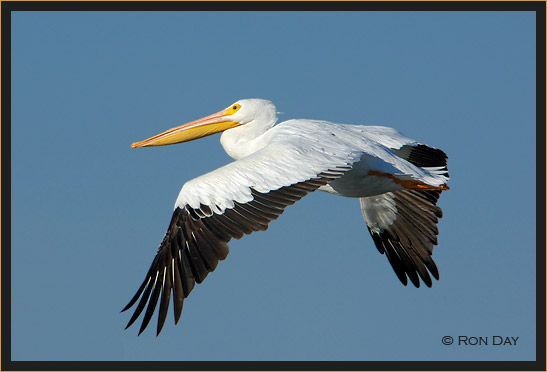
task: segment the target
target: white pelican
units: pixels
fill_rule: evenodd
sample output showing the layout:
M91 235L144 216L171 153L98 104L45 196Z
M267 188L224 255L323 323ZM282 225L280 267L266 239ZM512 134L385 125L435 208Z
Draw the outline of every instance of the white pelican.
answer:
M366 224L378 250L386 255L400 281L406 286L408 278L418 288L422 279L427 286L433 285L430 275L439 279L437 267L431 257L438 233L437 222L443 213L436 203L442 191L448 189L447 157L443 151L419 143L390 128L378 126L346 125L314 120L290 120L277 124L276 109L270 101L258 99L243 99L217 113L172 129L140 142L131 144L131 148L174 144L192 140L223 131L220 141L225 151L236 161L185 183L178 196L168 230L142 284L133 298L122 311L129 309L141 298L126 328L130 327L148 304L139 334L146 328L159 301L157 336L163 328L172 292L175 323L180 319L183 303L196 283L201 283L229 253L228 241L259 230L266 230L270 221L275 220L289 206L310 192L318 190L341 196L358 198Z

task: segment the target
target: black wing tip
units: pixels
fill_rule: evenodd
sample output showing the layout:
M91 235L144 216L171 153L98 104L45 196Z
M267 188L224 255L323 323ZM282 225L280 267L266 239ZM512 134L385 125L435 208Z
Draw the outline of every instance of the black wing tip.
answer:
M264 193L250 188L253 200L247 204L235 203L235 207L227 209L221 214L214 213L210 206L201 204L196 210L188 205L175 208L167 231L145 280L133 298L122 312L132 307L140 297L137 307L126 328L130 327L146 308L141 326L139 330L139 335L145 330L156 310L161 293L156 338L160 334L165 322L170 300L170 292L173 291L175 325L180 321L183 301L188 295L196 283L201 283L209 273L215 269L219 261L224 259L228 253L228 241L234 238L239 238L254 231L266 230L270 221L276 219L287 206L299 200L310 192L316 190L331 180L342 176L352 166L346 165L327 171L307 180ZM175 261L173 270L169 267L171 259ZM158 274L163 276L163 280L159 280ZM173 274L173 278L165 277Z
M430 276L427 274L428 275L424 278L422 275L422 279L424 283L425 283L427 287L431 288L433 284L433 282Z
M429 166L446 166L448 157L444 151L440 149L430 146L422 144L419 144L412 148L410 157L414 159L408 161L414 160L418 162L423 162L433 164Z
M129 321L124 329L125 330L126 330L133 325L136 319L137 318L133 319L133 318L129 320L131 321Z
M399 280L404 286L408 286L409 280L416 288L420 288L422 280L427 287L431 288L433 284L430 274L437 280L439 280L439 273L435 262L431 259L427 262L416 262L409 257L401 257L399 252L403 253L405 248L398 241L394 241L388 232L374 232L368 228L370 234L377 248L381 254L385 254L391 267ZM416 265L423 265L426 270L422 269L422 274ZM402 247L403 251L395 249L396 245Z
M406 273L404 279L401 279L401 277L398 277L401 283L406 287L408 286L408 277ZM433 284L433 282L431 279L427 281L422 279L424 283L428 288L432 288ZM421 284L421 281L417 280L419 281L415 282L411 280L411 282L416 288L420 288ZM439 279L437 278L436 278L437 280Z
M437 281L439 280L439 276L438 272L434 272L426 265L427 269L428 270L424 272L424 274L420 273L420 271L414 271L414 274L417 274L421 280L419 279L412 280L412 276L409 276L409 277L416 288L420 288L422 281L428 288L432 288L434 282L431 278L430 273ZM404 283L402 283L406 286L408 284Z
M408 286L408 280L406 279L410 278L410 282L417 288L420 288L422 281L428 288L432 288L433 284L433 280L428 276L424 277L420 274L421 282L419 279L415 280L412 279L412 276L409 276L407 272L404 275L404 279L402 279L399 275L398 277L404 286ZM431 273L437 281L439 279L438 275L433 275L435 274Z
M415 165L419 167L445 167L446 173L445 175L448 179L448 173L446 168L448 156L446 154L443 150L423 144L417 143L402 146L400 149L395 149L395 151L399 156Z
M192 290L196 282L201 282L209 272L213 271L220 260L224 259L228 253L227 239L217 235L209 226L207 217L200 217L189 205L182 208L176 207L168 229L162 241L145 279L136 294L121 312L127 311L137 303L137 307L125 329L134 324L144 311L143 319L138 334L139 336L147 328L154 314L158 312L158 320L156 332L156 338L160 334L164 326L171 300L173 300L174 316L175 324L179 323L184 300ZM200 213L207 214L211 211L202 205Z
M386 255L388 260L400 281L406 286L409 279L415 287L419 289L421 280L428 287L433 287L432 277L439 281L439 271L432 257L433 248L437 243L438 228L437 227L438 219L442 217L442 210L436 205L442 191L410 190L402 190L391 193L397 207L397 215L395 219L388 227L380 229L377 227L372 230L366 217L367 227L379 252ZM431 149L424 145L420 148L427 152L431 151L440 157L445 156L441 150Z

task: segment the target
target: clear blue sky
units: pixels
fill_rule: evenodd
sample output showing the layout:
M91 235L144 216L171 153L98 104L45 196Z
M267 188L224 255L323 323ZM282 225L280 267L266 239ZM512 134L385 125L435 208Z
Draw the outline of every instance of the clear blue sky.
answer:
M222 12L15 12L12 21L12 359L16 360L535 360L535 15L531 12L354 12L271 13ZM363 221L358 201L315 192L290 208L267 230L230 243L230 256L186 299L180 324L174 327L171 310L162 334L156 339L153 327L137 338L138 327L123 330L131 314L120 312L142 281L168 225L177 193L185 181L230 162L215 136L181 145L131 150L130 144L182 123L216 112L241 98L264 98L275 102L283 120L294 118L322 119L343 123L390 126L424 143L443 149L449 155L450 188L439 200L444 212L434 256L442 278L430 288L403 287L382 255L375 248ZM517 346L443 346L442 336L519 336Z

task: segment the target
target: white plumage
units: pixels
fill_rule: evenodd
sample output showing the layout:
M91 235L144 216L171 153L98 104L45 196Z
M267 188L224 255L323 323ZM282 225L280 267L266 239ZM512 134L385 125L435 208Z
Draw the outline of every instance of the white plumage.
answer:
M315 120L291 120L275 125L277 119L274 105L267 100L249 99L238 101L226 109L204 118L167 131L131 146L136 147L163 145L187 141L222 131L221 143L225 150L236 161L189 181L183 186L175 203L175 211L168 231L140 289L124 310L128 309L143 295L128 326L132 324L148 303L140 333L146 327L161 295L157 334L161 331L172 292L176 323L179 319L183 300L193 288L195 282L200 283L228 253L227 241L258 230L265 230L269 222L279 216L286 207L312 191L319 190L342 196L359 198L363 215L377 248L387 256L400 280L406 285L408 278L419 287L419 275L429 287L432 283L427 270L438 279L438 272L431 256L438 232L436 222L442 214L436 203L441 191L446 190L448 177L445 152L416 142L391 128L376 126L345 125Z

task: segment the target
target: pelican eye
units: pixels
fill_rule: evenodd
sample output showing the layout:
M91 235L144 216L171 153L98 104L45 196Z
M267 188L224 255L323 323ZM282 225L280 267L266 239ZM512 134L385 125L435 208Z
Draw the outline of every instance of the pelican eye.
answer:
M225 114L227 115L231 115L238 111L241 107L241 105L237 104L235 104L233 105L227 109L226 108Z

